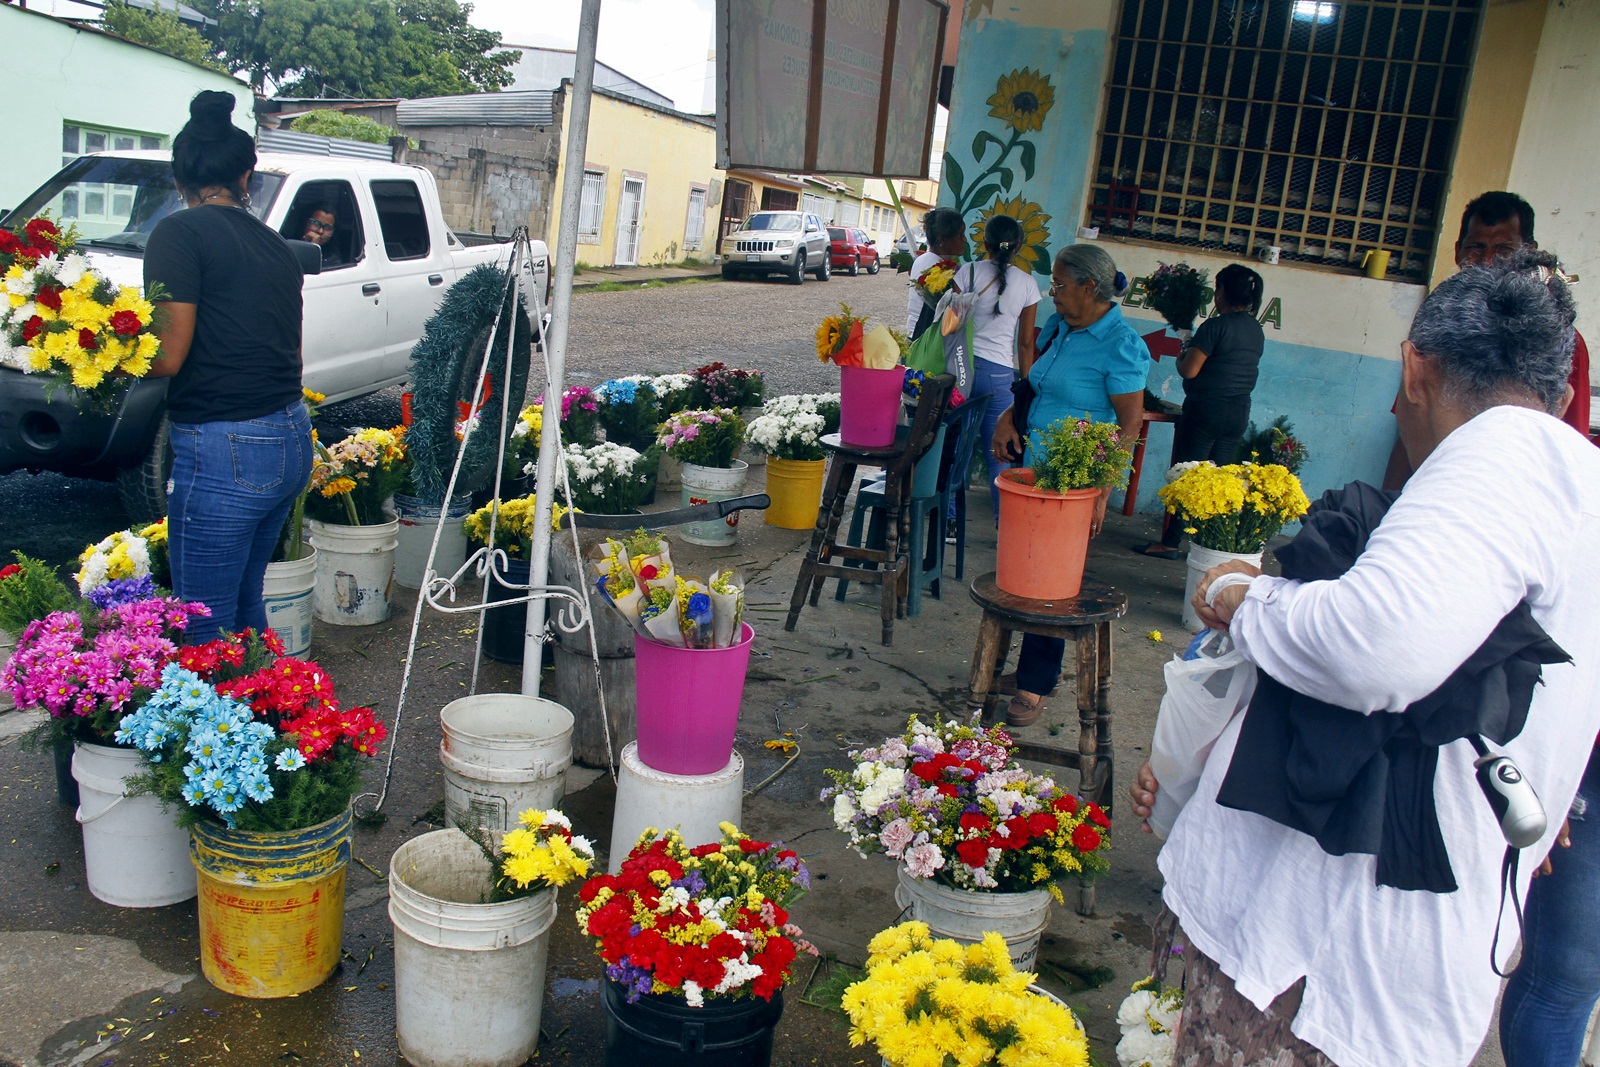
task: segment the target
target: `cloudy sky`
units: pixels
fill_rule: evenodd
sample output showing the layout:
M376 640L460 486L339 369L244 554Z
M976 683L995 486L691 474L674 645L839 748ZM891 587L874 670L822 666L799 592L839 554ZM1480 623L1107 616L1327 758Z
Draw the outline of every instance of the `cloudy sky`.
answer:
M707 52L711 49L714 19L713 0L602 0L597 53L598 59L673 99L680 110L700 113L704 96ZM472 0L474 8L471 23L501 32L505 43L575 48L581 0Z

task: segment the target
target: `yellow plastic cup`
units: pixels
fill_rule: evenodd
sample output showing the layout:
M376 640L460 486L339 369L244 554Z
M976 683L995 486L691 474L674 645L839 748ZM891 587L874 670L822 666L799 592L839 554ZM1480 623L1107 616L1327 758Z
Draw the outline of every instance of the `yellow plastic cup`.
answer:
M1364 254L1361 265L1367 277L1375 279L1382 279L1386 277L1391 255L1391 251L1373 249L1368 251Z

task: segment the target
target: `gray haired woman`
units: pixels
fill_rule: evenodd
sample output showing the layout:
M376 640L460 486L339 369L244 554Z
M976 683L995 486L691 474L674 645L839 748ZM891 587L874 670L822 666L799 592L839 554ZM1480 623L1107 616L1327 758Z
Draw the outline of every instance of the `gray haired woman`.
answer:
M1055 256L1049 293L1056 309L1039 334L1036 359L1024 371L1036 394L1027 418L1029 437L1068 416L1117 423L1123 441L1136 441L1142 421L1143 396L1150 362L1147 347L1125 319L1114 297L1128 288L1126 280L1106 251L1089 243L1064 247ZM1002 679L1003 690L1014 694L1006 712L1009 726L1029 726L1041 716L1045 697L1057 686L1064 654L1063 640L1027 634L1022 640L1016 676ZM991 436L992 465L1026 460L1029 444L1017 430L1010 406L999 415ZM1101 532L1109 490L1101 494L1091 533Z
M1522 731L1503 746L1552 817L1544 838L1529 849L1511 891L1525 894L1530 871L1548 853L1583 778L1600 721L1600 615L1592 607L1600 569L1600 452L1554 417L1567 404L1574 315L1571 297L1552 256L1529 250L1489 266L1465 269L1429 294L1401 348L1400 432L1419 467L1349 570L1336 579L1300 583L1230 563L1204 577L1195 604L1207 626L1229 630L1238 649L1268 677L1357 717L1399 713L1435 691L1521 605L1572 661L1545 665ZM1216 801L1240 740L1241 715L1216 739L1199 784L1159 857L1166 905L1178 916L1194 948L1187 965L1188 998L1174 1063L1195 1064L1225 1060L1367 1067L1393 1063L1469 1064L1484 1037L1516 933L1501 890L1502 832L1477 783L1470 737L1438 745L1431 792L1456 890L1403 892L1377 883L1373 855L1324 851L1307 833ZM1136 815L1147 816L1157 786L1146 765L1132 791ZM1592 919L1557 932L1575 938Z

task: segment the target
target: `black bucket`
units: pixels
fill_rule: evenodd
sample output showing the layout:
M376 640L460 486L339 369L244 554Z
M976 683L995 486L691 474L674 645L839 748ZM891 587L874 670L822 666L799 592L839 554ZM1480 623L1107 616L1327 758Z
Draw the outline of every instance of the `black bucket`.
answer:
M57 799L59 804L76 809L80 803L79 787L71 769L74 746L71 741L58 741L52 745L52 753L54 761Z
M524 660L524 637L527 603L523 602L487 610L483 618L483 654L496 662L522 666ZM507 582L525 586L529 580L530 564L523 560L509 559L502 578ZM525 595L524 589L510 588L491 577L488 595L488 603L512 600ZM541 669L554 666L553 641L548 641L543 645Z
M773 1035L783 1011L781 989L768 1001L749 996L727 1001L711 998L704 1007L690 1008L682 995L646 995L630 1005L623 985L606 979L601 990L606 1019L606 1067L634 1067L646 1063L653 1067L767 1067L771 1063Z

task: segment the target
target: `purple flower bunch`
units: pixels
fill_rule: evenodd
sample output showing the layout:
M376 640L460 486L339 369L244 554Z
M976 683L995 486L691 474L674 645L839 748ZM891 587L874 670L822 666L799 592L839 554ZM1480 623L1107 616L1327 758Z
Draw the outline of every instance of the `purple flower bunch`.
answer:
M10 662L0 671L0 685L11 692L19 709L46 711L70 738L112 743L120 715L135 708L160 685L163 668L176 659L183 632L192 617L210 614L205 605L168 598L150 598L115 605L85 621L72 612L56 612L29 625L21 634Z
M561 420L566 421L571 418L573 407L576 405L580 411L593 413L598 411L598 404L593 395L593 391L587 386L574 386L566 388L563 392L561 400Z
M155 582L153 576L147 575L142 577L134 578L113 579L90 590L86 597L98 611L105 612L112 608L153 598L155 594Z

